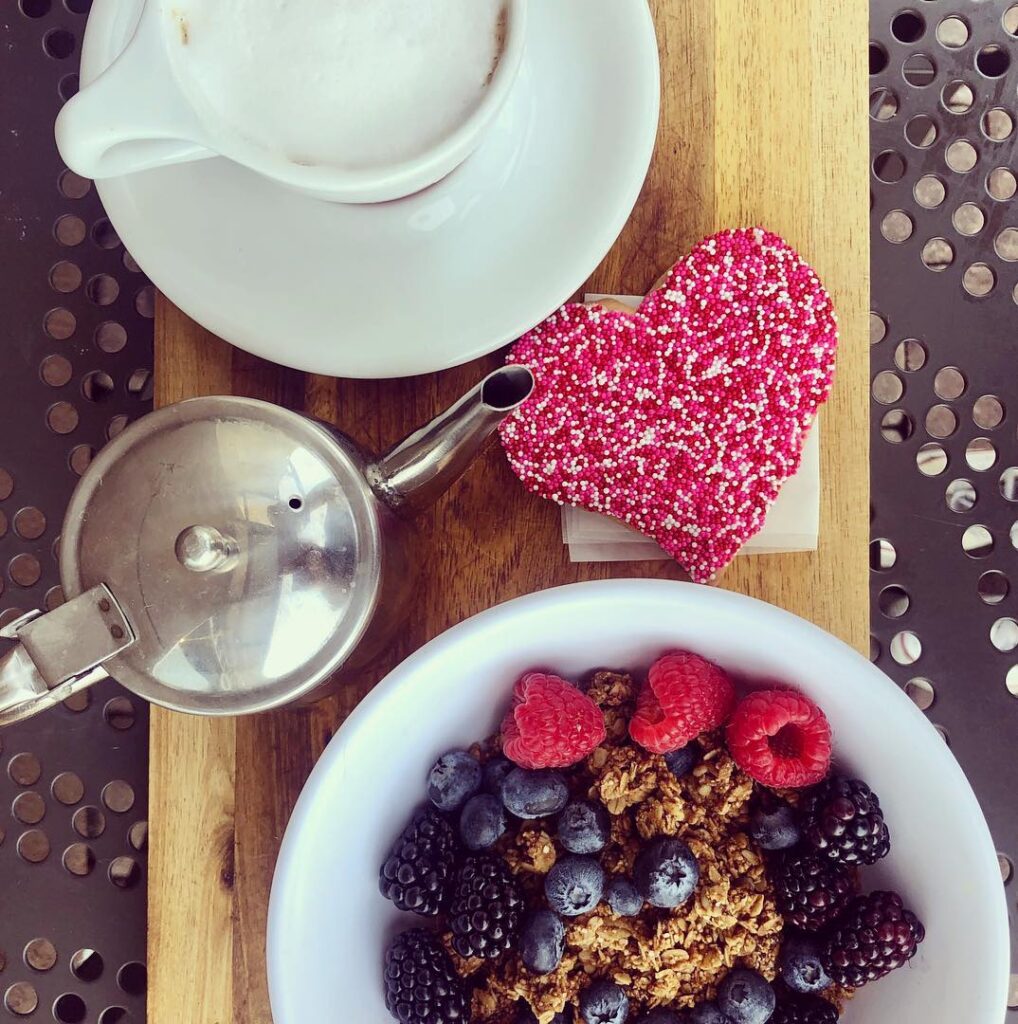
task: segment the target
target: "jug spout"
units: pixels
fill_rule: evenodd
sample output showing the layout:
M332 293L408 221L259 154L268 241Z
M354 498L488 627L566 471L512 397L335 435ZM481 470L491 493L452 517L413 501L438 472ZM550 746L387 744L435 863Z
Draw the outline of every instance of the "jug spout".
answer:
M535 385L531 370L521 365L508 365L493 372L448 410L403 441L368 469L368 478L372 487L387 504L402 515L412 516L433 504L462 474L492 436L500 422L530 396Z

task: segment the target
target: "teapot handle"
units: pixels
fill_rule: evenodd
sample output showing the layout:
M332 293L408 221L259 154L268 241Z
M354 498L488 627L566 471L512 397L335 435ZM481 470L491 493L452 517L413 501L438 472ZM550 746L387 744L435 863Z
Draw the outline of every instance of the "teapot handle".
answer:
M81 676L70 679L52 689L48 689L44 680L24 647L19 645L0 660L0 729L27 719L108 677L108 673L100 666Z
M0 660L0 727L24 720L109 676L102 664L135 642L135 634L113 595L105 585L99 585L45 615L37 611L30 612L0 630L0 637L18 641L18 645Z

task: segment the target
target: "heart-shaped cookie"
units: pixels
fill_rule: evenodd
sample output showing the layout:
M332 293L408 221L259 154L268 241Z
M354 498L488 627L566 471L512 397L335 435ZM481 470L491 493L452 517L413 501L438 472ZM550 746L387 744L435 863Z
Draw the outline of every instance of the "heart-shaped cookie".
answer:
M670 270L635 312L569 303L515 343L510 358L531 368L537 381L533 395L501 427L501 438L513 469L529 489L557 503L575 505L618 518L653 538L699 582L712 578L760 528L784 481L798 469L806 433L832 385L838 327L830 298L813 269L781 238L760 228L725 231L703 241Z

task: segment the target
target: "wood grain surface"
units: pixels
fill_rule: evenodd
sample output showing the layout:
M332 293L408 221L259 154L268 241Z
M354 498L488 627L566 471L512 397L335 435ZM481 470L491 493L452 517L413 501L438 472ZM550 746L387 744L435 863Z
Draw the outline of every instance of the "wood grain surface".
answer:
M655 159L640 201L620 239L589 284L597 292L641 293L697 239L719 228L760 223L784 235L814 264L835 296L843 330L836 390L824 415L821 541L818 553L739 558L719 584L784 606L865 650L868 629L867 556L868 522L868 246L866 72L867 6L865 0L653 0L662 64L662 120ZM522 491L497 448L489 451L457 487L420 521L418 558L423 569L410 622L381 664L337 697L306 711L287 711L232 721L195 719L153 710L151 730L149 1024L271 1024L265 977L264 930L272 868L291 808L312 765L353 706L387 669L445 628L495 603L556 584L613 576L682 576L672 563L572 565L561 541L558 509ZM465 391L502 358L498 354L446 373L401 381L355 382L306 375L257 360L212 337L164 300L159 307L156 343L157 400L161 405L199 394L232 393L273 400L338 424L371 450L382 451Z

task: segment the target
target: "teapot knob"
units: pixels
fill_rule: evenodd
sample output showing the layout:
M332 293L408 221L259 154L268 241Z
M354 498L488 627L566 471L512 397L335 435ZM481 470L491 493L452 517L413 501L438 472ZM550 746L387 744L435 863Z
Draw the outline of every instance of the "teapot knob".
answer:
M235 540L214 527L202 525L193 525L183 530L178 536L175 543L175 552L178 562L185 568L195 573L223 572L232 569L236 563L239 552L239 548Z

